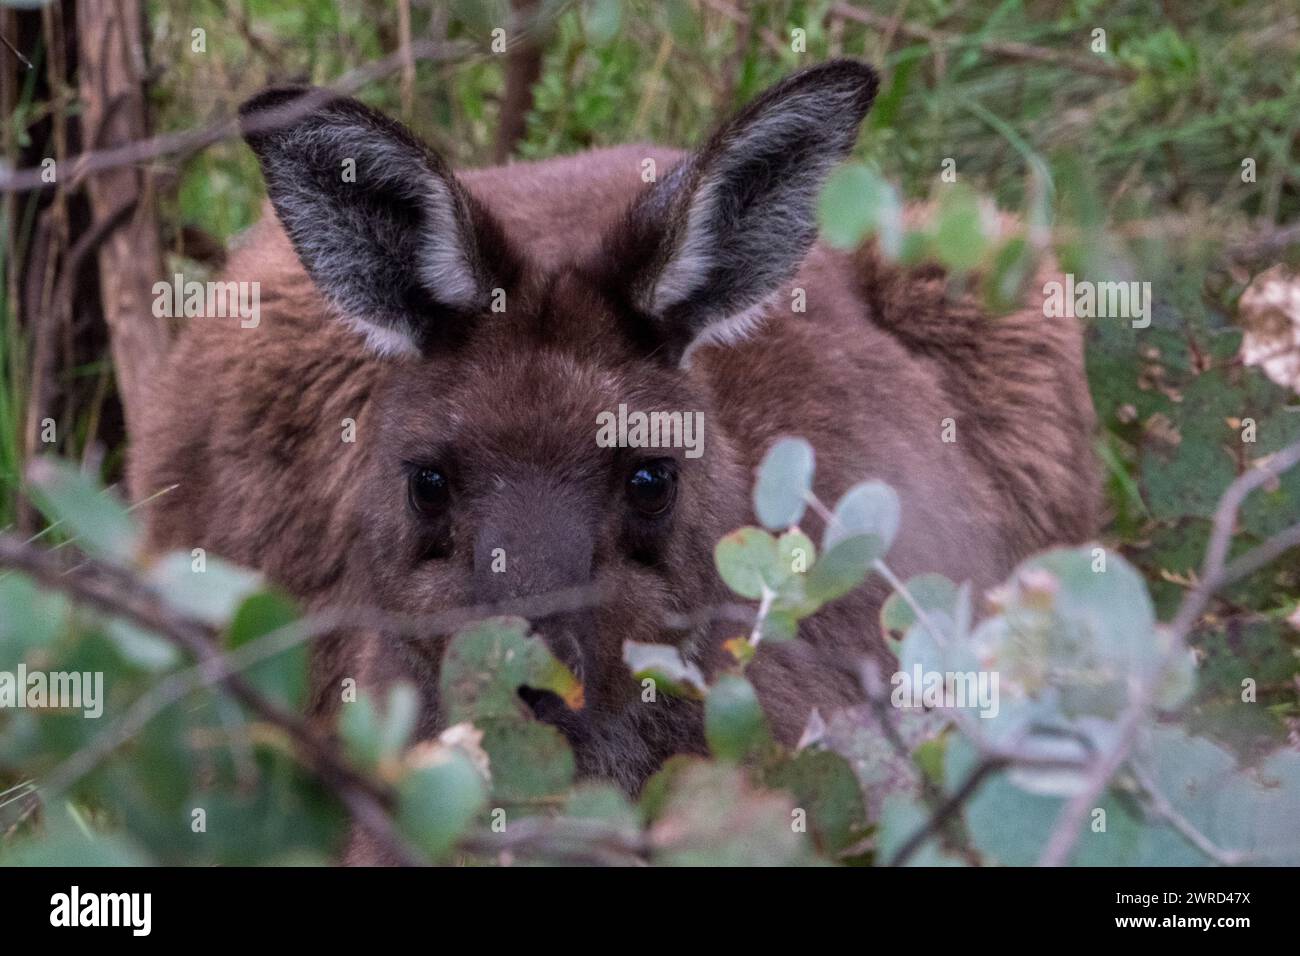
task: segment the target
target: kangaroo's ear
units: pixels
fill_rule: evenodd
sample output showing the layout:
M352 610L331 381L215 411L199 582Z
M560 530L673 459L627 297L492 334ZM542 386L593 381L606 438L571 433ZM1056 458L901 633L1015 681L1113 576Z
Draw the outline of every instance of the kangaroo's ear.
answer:
M877 74L867 65L840 59L802 71L765 92L716 132L704 147L643 192L608 238L596 275L603 288L636 317L637 334L670 360L680 361L692 344L742 335L759 316L768 298L794 274L816 237L816 198L830 171L849 154L877 89Z
M355 101L314 88L271 88L250 100L240 109L242 132L261 164L271 201L309 275L346 321L366 334L371 346L384 353L422 352L441 338L458 335L472 317L488 309L493 291L515 281L520 268L499 225L462 187L443 160L402 125Z

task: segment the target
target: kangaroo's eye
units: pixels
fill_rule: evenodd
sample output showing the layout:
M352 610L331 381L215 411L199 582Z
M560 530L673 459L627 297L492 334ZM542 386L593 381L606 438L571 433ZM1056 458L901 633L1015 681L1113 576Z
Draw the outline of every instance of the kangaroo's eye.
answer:
M408 487L410 501L413 508L422 513L434 513L446 507L450 493L450 484L445 474L434 468L420 468L411 474Z
M677 477L675 464L670 459L646 463L636 468L627 481L627 494L629 501L638 511L647 516L656 516L664 514L672 505L676 495Z

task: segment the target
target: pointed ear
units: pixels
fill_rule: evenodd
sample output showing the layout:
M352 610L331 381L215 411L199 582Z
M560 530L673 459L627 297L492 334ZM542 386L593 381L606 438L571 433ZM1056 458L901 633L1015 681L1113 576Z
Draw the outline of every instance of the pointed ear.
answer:
M493 290L515 282L520 268L498 223L464 190L441 157L400 124L354 100L307 88L274 88L251 98L240 110L242 132L261 163L269 197L307 272L347 322L365 333L372 347L383 353L423 352L441 338L461 333L472 318L488 308Z
M816 198L830 171L849 154L877 89L877 74L867 65L840 59L797 73L763 94L716 132L704 147L642 193L605 243L606 253L596 271L602 287L637 317L637 333L672 361L679 361L693 343L744 335L765 303L794 273L816 238Z

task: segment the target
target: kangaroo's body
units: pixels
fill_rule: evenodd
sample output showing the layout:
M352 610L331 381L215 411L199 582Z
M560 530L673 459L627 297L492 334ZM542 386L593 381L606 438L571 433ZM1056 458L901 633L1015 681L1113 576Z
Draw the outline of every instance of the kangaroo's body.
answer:
M848 255L811 243L809 198L854 138L857 118L816 117L832 130L796 129L784 106L828 82L861 112L862 67L831 64L794 78L755 104L694 156L637 145L456 176L380 117L350 106L294 128L292 144L252 134L276 207L233 254L226 279L261 282L261 323L195 319L177 344L131 458L131 486L137 498L177 485L148 506L155 548L200 548L258 569L312 606L347 604L413 613L520 598L593 582L602 587L602 606L533 622L586 685L589 705L580 717L534 701L534 711L570 736L581 771L610 776L634 790L670 752L701 749L698 709L688 704L644 705L620 660L623 639L674 642L708 670L737 626L704 621L692 631L672 630L664 621L732 600L711 567L716 539L753 519L749 501L755 466L776 437L799 434L816 448L816 494L829 503L856 482L878 477L900 492L904 517L889 563L903 576L934 570L982 588L1002 579L1019 558L1053 544L1086 540L1094 530L1097 481L1078 327L1034 308L994 319L968 297L950 298L940 271L887 265L870 246ZM876 580L806 621L796 642L763 648L749 672L779 737L796 739L811 709L856 700L861 659L878 647L877 611L886 589ZM342 676L372 683L410 676L426 690L425 732L436 730L436 653L418 653L379 634L346 634L325 645L315 660L316 713L329 714ZM595 445L596 414L619 406L704 411L704 454L696 461L669 450L666 464ZM407 180L376 177L381 187L354 213L352 193L325 182L340 155L359 156L359 174L402 151L437 187L405 201L431 204L415 226L395 211L371 221ZM425 236L438 213L450 211L451 248ZM390 296L392 283L419 285L422 298ZM484 308L493 289L505 289L505 313ZM326 170L304 186L292 164ZM387 135L396 143L380 157L365 148ZM507 558L507 574L488 569L498 548ZM654 187L642 181L647 159L659 171ZM319 236L338 227L352 230L332 244ZM806 312L792 311L795 288L806 296ZM404 248L410 228L423 244ZM259 108L281 108L284 93Z

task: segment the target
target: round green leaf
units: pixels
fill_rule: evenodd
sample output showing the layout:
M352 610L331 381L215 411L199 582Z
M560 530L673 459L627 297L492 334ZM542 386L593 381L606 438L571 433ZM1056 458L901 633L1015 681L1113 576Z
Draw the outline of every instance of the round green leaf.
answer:
M806 576L804 583L806 599L813 610L848 593L864 582L871 563L884 553L879 540L872 535L850 537L837 543L820 557Z
M552 655L542 640L527 635L527 622L518 618L500 617L487 620L466 628L454 637L443 658L440 679L441 702L449 725L466 721L477 723L483 717L527 717L527 709L517 693L520 686L554 692L572 709L580 709L583 702L582 687L571 672Z
M902 205L894 187L872 170L860 164L845 164L829 176L820 196L818 210L822 236L829 245L842 249L853 249L874 233L878 237L881 250L888 256L896 257L900 249L902 232Z
M368 694L359 694L355 700L343 702L339 718L339 731L347 756L361 767L372 769L379 765L382 755L381 728L377 712Z
M823 538L823 550L830 550L839 542L855 536L871 535L880 541L882 555L891 546L897 533L901 518L901 507L897 493L884 482L873 480L856 484L840 500L834 508L834 520L828 525Z
M775 592L787 575L781 562L776 539L762 529L751 527L744 527L723 537L715 548L715 563L724 582L739 595L752 599L760 599L765 588Z
M777 541L780 564L792 575L804 574L812 567L816 559L816 550L812 540L799 530L790 530L780 536Z
M798 617L795 611L777 607L773 607L764 618L760 626L760 636L762 641L779 642L793 640L798 634Z
M814 453L810 444L801 438L782 438L769 449L760 466L754 492L755 513L763 525L773 530L780 530L796 524L802 516L806 505L806 498L811 488L814 465Z
M583 9L583 25L588 40L595 46L605 46L618 35L622 18L622 0L591 0Z
M250 682L266 696L286 707L296 710L300 708L307 694L309 655L305 645L299 644L253 665L247 669L246 675ZM234 650L293 623L297 618L297 610L289 600L276 594L265 592L253 595L242 602L234 614L229 630L229 645Z
M226 626L247 599L262 591L264 582L258 573L209 556L199 561L186 552L176 551L166 555L147 569L146 578L172 607L215 627Z
M653 679L658 688L672 695L701 699L707 690L705 678L696 665L683 659L677 647L667 644L624 641L623 658L636 680Z
M930 573L914 577L903 583L906 590L923 610L943 611L954 617L958 596L958 586L941 574ZM916 616L912 608L899 592L893 592L881 608L881 620L882 630L887 633L905 634L916 622Z
M839 853L862 839L867 830L867 817L862 788L849 763L840 755L828 750L806 748L789 756L765 771L764 781L767 785L787 790L795 796L799 806L808 809L810 826L820 848L830 854Z
M435 760L408 773L398 786L398 821L402 829L418 846L435 859L446 853L469 827L486 802L487 791L486 784L468 757L454 748L445 748L439 752Z
M25 658L28 650L51 645L68 631L70 606L62 594L41 589L27 577L15 572L6 572L0 578L0 669L9 669Z
M945 190L940 200L932 245L940 262L958 273L972 270L983 260L989 240L985 227L985 219L978 195L972 190L958 183Z
M564 736L554 727L539 722L514 718L503 718L484 721L482 748L488 753L492 769L492 792L494 800L510 803L542 800L561 797L572 784L575 770L573 754Z
M740 761L751 754L769 738L764 715L753 687L745 678L732 674L726 674L721 677L709 692L705 705L705 736L711 751L721 759Z

